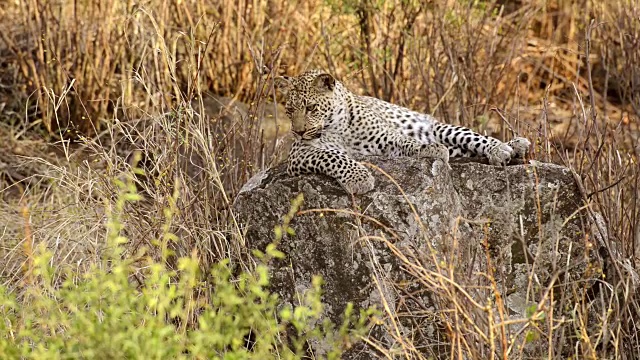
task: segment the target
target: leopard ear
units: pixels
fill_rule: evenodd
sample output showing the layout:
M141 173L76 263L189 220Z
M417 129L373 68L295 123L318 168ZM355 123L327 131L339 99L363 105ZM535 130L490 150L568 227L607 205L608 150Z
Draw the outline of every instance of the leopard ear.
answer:
M329 74L324 73L317 76L313 81L313 86L320 91L329 92L333 91L334 90L336 81L334 77Z
M292 78L287 76L279 76L274 79L274 87L284 95L286 95L291 88L292 86Z

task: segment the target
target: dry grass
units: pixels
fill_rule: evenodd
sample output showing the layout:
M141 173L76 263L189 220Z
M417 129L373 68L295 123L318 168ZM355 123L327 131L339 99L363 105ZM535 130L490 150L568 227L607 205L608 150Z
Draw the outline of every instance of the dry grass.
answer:
M610 290L602 300L608 311L600 321L614 329L599 337L580 337L579 354L585 358L608 356L627 360L640 356L638 329L640 303L627 269L637 269L640 261L640 177L639 162L640 106L640 7L633 0L490 1L467 2L455 0L441 2L348 0L217 2L203 1L86 2L25 0L6 4L0 14L15 21L0 23L0 120L3 124L0 169L0 215L4 221L0 228L3 283L19 292L28 269L30 252L35 243L47 243L59 268L80 268L98 262L105 245L105 214L113 205L117 191L114 180L131 176L131 154L138 149L147 175L135 179L146 200L123 214L124 227L131 240L129 255L155 242L167 228L181 239L171 244L177 256L197 253L204 270L217 259L228 258L242 268L251 266L243 236L229 208L235 194L251 175L282 157L284 149L265 145L264 123L278 120L264 117L264 102L275 95L271 79L278 73L294 74L314 66L328 69L357 91L434 114L441 121L468 126L498 137L526 136L535 143L533 158L562 163L574 170L583 188L585 203L603 216L613 277L604 280ZM203 99L209 91L249 103L248 114L238 123L220 130L218 113L205 116ZM462 321L449 330L465 339L489 343L487 336ZM459 353L479 357L482 351L457 342ZM164 208L177 209L172 223L165 222ZM510 349L502 337L490 338L501 349ZM433 288L448 294L457 293L441 284ZM492 324L490 335L500 335L500 324ZM482 311L468 304L458 309ZM452 296L450 303L467 303ZM142 269L136 281L145 281ZM548 358L560 356L550 349ZM20 176L7 176L8 169Z

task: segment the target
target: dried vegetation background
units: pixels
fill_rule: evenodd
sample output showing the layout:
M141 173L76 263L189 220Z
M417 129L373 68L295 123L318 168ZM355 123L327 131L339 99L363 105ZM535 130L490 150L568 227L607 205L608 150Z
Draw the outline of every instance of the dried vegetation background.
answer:
M99 262L105 235L105 214L112 208L117 189L112 180L130 177L134 150L138 150L145 173L133 179L146 200L123 213L123 226L131 242L126 246L131 255L153 247L167 228L181 239L171 244L176 256L196 254L203 270L219 259L228 258L239 268L252 268L243 235L229 208L234 196L251 174L286 157L288 122L270 102L276 100L272 79L279 74L293 75L310 68L327 68L353 90L436 115L441 121L468 126L502 139L526 135L534 144L532 158L560 163L574 169L584 187L586 204L603 215L609 236L609 256L636 270L640 262L640 167L640 5L636 0L427 1L321 0L299 1L254 0L242 1L217 0L139 1L0 0L0 276L4 285L19 293L24 290L34 244L43 243L52 250L55 267L82 269ZM638 319L640 304L632 281L620 270L618 279L606 279L612 290L611 312L599 321L617 323L614 332L594 339L585 334L582 345L586 358L601 350L628 360L639 354ZM167 222L163 210L170 207L176 210L172 222ZM135 281L143 282L146 275L142 266ZM238 117L233 103L246 104Z

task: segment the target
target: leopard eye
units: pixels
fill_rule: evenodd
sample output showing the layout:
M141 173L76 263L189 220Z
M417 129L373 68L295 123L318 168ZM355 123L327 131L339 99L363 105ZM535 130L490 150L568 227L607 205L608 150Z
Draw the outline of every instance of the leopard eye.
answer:
M306 110L309 112L314 112L317 108L317 104L311 104L306 106Z

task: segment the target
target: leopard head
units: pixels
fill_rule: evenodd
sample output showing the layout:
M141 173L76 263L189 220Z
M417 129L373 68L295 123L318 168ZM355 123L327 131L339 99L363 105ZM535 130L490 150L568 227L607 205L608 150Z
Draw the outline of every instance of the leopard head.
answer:
M336 81L334 77L324 71L318 70L310 70L296 77L281 76L275 79L275 86L285 97L285 106L286 114L292 122L292 131L307 140L313 139L319 137L324 125L325 120L332 115L333 109L334 90L336 86Z

